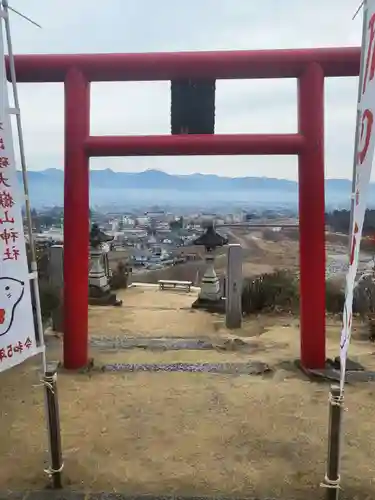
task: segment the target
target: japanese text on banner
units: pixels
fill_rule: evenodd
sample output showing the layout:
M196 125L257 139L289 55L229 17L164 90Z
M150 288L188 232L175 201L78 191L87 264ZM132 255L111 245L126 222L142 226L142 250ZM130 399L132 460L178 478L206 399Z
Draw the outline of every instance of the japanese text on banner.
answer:
M29 275L23 227L22 212L22 199L19 188L15 163L8 94L5 66L3 33L1 23L0 52L0 79L1 91L0 114L0 371L4 371L22 362L37 353L36 341L29 280Z
M346 279L346 294L343 315L343 322L340 345L340 353L341 375L340 385L342 391L344 387L347 355L351 336L353 296L356 276L357 274L360 244L367 201L367 194L370 181L374 153L375 139L374 119L375 109L375 0L366 0L364 6L364 35L362 43L362 62L361 69L358 107L360 119L357 124L358 129L356 136L358 137L357 152L354 162L355 176L355 184L354 201L352 217L351 240L349 260L349 267Z

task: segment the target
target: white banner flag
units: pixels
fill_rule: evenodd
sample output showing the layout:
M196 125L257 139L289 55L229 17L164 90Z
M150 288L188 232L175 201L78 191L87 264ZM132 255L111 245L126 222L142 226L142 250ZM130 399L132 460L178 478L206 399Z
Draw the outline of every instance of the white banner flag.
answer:
M344 387L347 355L351 336L353 295L355 280L357 274L360 244L367 201L367 194L370 181L374 153L375 139L375 126L374 122L375 108L375 0L364 0L364 23L359 84L358 114L357 131L356 135L358 142L355 146L356 154L354 162L355 180L354 204L353 204L350 253L349 260L349 267L346 280L346 295L343 316L343 323L340 346L341 378L340 385L342 391Z
M1 19L0 54L0 78L1 92L0 115L0 373L24 361L38 352L36 344L35 331L32 308L28 268L21 209L22 209L22 198L20 188L18 184L14 153L5 65L3 32Z

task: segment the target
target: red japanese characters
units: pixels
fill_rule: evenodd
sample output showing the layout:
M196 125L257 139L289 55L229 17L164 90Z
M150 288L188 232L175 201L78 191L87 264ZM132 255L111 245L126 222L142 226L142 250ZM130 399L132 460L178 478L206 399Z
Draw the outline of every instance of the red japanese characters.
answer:
M370 19L368 25L368 31L370 32L368 40L367 54L365 60L365 71L363 81L362 90L362 94L366 93L367 83L372 80L373 80L375 72L375 53L374 49L375 33L375 14L373 14Z
M0 364L5 359L12 358L14 354L15 355L18 355L22 353L25 349L30 349L32 345L32 341L28 336L24 342L18 341L14 344L13 345L11 344L3 348L0 348Z
M0 168L6 168L10 166L9 159L9 158L4 156L0 156Z
M373 117L373 113L367 108L362 115L361 122L360 143L358 153L358 161L361 165L363 163L366 157L370 141L372 130L374 118Z
M5 175L3 171L0 171L0 188L5 187L0 193L0 226L7 225L11 225L15 223L15 220L9 211L16 205L11 190L11 185L8 178ZM20 255L20 251L17 246L17 240L20 234L11 227L6 227L3 229L0 228L0 241L2 241L4 245L3 256L2 260L5 261L17 260ZM7 169L10 165L9 158L6 156L0 156L0 169ZM4 137L0 137L0 151L5 149ZM0 122L0 130L3 130L2 125Z
M0 172L0 187L5 186L5 187L10 188L10 184L8 183L8 179L4 177L4 176L3 172Z

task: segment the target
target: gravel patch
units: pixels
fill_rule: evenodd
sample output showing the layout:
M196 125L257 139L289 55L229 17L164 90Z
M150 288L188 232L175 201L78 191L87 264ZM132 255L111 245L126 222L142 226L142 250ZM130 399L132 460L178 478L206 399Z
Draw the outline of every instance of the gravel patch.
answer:
M110 492L91 493L85 492L78 492L67 490L43 490L41 491L9 492L0 492L0 500L276 500L274 497L262 497L262 499L258 497L248 497L244 498L238 497L223 497L225 496L209 497L206 496L202 497L186 497L147 495L133 495Z
M158 364L128 364L124 363L108 364L102 367L102 371L121 372L180 372L203 373L231 374L236 375L258 375L271 372L272 371L266 363L254 361L250 363L180 363Z

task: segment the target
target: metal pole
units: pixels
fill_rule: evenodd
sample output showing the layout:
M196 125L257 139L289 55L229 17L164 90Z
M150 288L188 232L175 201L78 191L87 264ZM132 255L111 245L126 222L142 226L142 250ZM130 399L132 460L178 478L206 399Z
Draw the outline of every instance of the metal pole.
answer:
M49 443L49 447L51 459L51 467L45 471L51 479L53 489L62 489L62 475L63 465L61 439L60 424L59 409L57 389L57 365L53 364L49 364L46 368L43 380L45 388L45 395L47 411Z
M26 216L28 233L31 259L32 283L36 308L37 332L37 339L40 347L44 347L44 332L41 311L39 288L35 248L33 235L31 211L28 184L26 160L19 103L18 92L16 81L16 75L10 28L8 4L8 0L2 0L2 4L4 15L6 37L7 41L9 58L9 66L16 113L16 119L19 143L20 160L21 164L25 202ZM45 349L42 350L43 362L43 370L45 373L46 365Z
M329 411L328 449L327 458L327 471L322 487L326 488L326 500L339 500L340 480L340 468L341 446L341 439L342 415L344 399L339 386L332 385L330 390L329 403L330 404Z
M44 335L41 311L36 256L32 227L32 221L28 187L27 170L19 102L13 51L12 46L9 17L8 4L7 0L2 0L1 8L4 19L9 58L9 66L14 99L19 145L25 200L26 216L29 240L31 259L31 270L32 274L31 279L33 285L34 297L36 308L37 330L36 334L39 345L42 349L43 381L45 389L45 395L49 440L49 448L51 456L51 467L46 471L52 479L53 488L62 488L61 473L63 466L61 448L61 443L58 400L57 395L57 366L52 365L47 368L44 340Z

